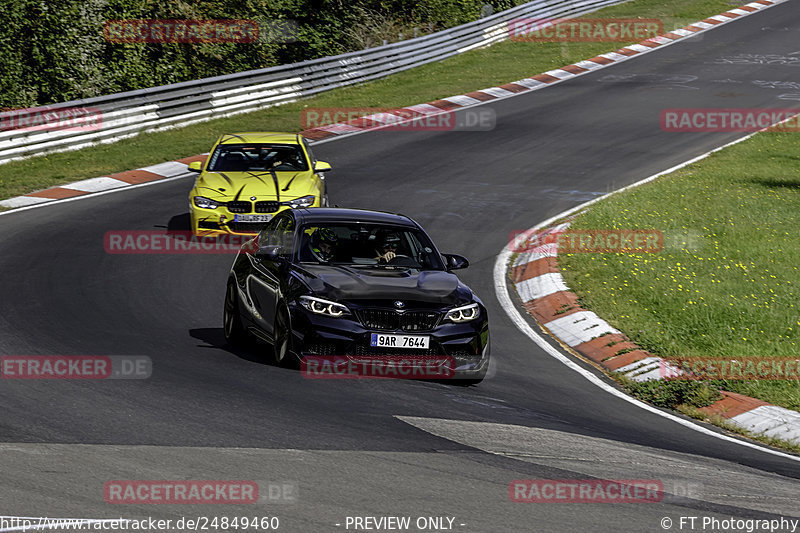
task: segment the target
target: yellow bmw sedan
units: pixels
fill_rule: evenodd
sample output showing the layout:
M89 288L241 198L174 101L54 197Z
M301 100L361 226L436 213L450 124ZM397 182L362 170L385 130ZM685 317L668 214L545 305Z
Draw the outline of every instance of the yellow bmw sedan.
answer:
M203 236L218 234L256 234L278 213L286 209L329 206L323 172L332 169L328 163L315 160L307 140L300 134L260 132L224 134L218 139L205 162L192 162L188 170L200 173L189 195L191 222L193 233Z

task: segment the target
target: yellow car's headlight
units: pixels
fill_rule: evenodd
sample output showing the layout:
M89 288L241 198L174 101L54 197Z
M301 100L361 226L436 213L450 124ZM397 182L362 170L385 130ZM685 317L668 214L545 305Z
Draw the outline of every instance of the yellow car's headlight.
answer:
M215 209L221 205L220 203L211 199L204 197L200 196L196 196L193 198L194 206L205 209Z
M303 197L292 200L281 202L281 205L288 206L294 209L299 208L308 207L314 204L316 196L312 195L308 195Z

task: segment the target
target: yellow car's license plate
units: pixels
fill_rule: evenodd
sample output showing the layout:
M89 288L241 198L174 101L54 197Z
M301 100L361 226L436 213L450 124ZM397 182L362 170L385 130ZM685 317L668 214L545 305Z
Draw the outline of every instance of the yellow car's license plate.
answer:
M269 222L273 218L273 214L266 214L264 215L234 215L234 222Z

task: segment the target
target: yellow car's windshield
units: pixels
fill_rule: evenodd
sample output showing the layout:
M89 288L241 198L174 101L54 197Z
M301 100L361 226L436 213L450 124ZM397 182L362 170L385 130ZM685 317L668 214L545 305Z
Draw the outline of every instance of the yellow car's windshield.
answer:
M291 144L251 144L227 144L219 145L212 155L207 170L215 172L229 172L266 171L270 169L277 171L307 171L310 167L300 146Z

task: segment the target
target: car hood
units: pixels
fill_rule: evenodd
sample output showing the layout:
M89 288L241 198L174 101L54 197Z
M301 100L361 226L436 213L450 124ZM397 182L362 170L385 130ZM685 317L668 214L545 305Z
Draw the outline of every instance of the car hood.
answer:
M228 201L239 199L249 199L252 195L259 199L280 200L290 200L309 193L308 171L279 171L275 172L277 179L277 188L274 180L270 172L255 171L253 172L212 172L204 173L198 180L196 184L197 193L217 200Z
M411 269L402 269L392 270L377 268L364 268L344 266L314 265L304 265L301 274L305 283L315 295L338 301L373 299L396 299L453 305L472 300L471 290L453 274L445 271L419 271Z

